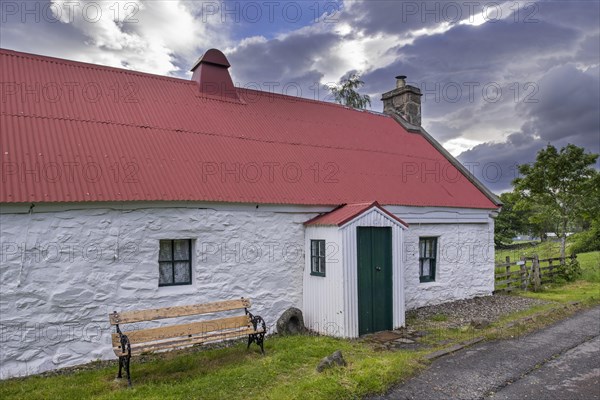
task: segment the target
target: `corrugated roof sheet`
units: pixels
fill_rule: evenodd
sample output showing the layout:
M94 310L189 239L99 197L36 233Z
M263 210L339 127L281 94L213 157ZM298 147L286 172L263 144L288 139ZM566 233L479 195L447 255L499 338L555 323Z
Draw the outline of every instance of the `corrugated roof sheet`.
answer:
M408 224L388 211L376 202L367 202L367 203L345 204L327 213L318 216L304 223L305 226L341 226L353 220L364 213L373 208L377 208L388 216L404 226L408 228Z
M497 207L419 134L409 133L390 117L328 103L238 88L241 102L201 95L196 82L4 50L0 50L0 79L3 84L0 135L2 162L1 202L164 201L211 201L286 204L331 205L378 200L381 204L486 208Z

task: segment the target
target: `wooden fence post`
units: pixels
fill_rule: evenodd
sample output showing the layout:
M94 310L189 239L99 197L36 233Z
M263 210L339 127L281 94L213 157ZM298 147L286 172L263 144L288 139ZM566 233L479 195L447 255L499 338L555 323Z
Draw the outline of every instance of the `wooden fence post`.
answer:
M527 273L526 260L524 256L521 256L520 261L521 261L520 266L520 267L521 289L525 291L527 290L528 283L527 282Z
M540 289L541 283L541 276L539 263L539 259L537 254L535 254L533 258L532 267L533 277L534 291L538 291Z
M511 266L509 265L510 263L510 256L506 256L506 262L508 265L507 264L505 270L506 274L506 278L507 282L506 291L510 292L512 290L511 287L511 277L510 272Z

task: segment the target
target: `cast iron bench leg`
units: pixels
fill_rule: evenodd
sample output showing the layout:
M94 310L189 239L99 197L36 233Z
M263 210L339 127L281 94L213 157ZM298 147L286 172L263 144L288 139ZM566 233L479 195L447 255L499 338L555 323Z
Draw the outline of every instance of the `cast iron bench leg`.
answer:
M260 327L263 329L261 333L250 334L248 338L248 342L247 349L249 348L251 343L255 342L261 348L261 352L264 356L265 353L264 350L264 338L266 330L266 324L263 318L259 316L255 316L246 309L245 311L247 315L248 315L253 326L255 331Z
M127 351L127 354L123 356L119 356L119 369L117 378L122 379L122 370L124 366L127 375L128 385L130 387L132 386L131 382L130 371L131 347L128 337L124 334L121 331L118 324L116 326L116 330L120 337L121 351L123 352Z

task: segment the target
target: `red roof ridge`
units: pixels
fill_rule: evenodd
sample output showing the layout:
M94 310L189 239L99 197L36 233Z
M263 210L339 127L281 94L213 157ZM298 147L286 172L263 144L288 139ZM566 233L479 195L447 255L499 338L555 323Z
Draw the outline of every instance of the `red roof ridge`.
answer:
M384 113L371 110L354 108L337 103L330 102L322 100L318 100L302 97L289 95L280 93L270 92L263 91L250 88L239 87L235 86L237 90L254 92L264 94L271 96L278 97L285 100L288 99L293 99L289 101L297 101L307 103L311 103L321 105L349 110L363 113L367 113L386 118L392 118L392 117Z

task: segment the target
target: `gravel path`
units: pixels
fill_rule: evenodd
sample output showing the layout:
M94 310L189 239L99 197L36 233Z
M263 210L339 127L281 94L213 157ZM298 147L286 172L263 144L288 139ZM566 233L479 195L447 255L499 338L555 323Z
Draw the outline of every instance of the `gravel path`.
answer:
M468 324L474 319L483 319L487 320L491 323L508 314L524 310L537 305L547 304L547 302L540 300L507 295L492 295L494 296L476 297L472 299L456 301L432 306L428 306L413 310L407 312L407 325L421 325L421 324L434 321L438 326L442 325L450 327L459 327Z

